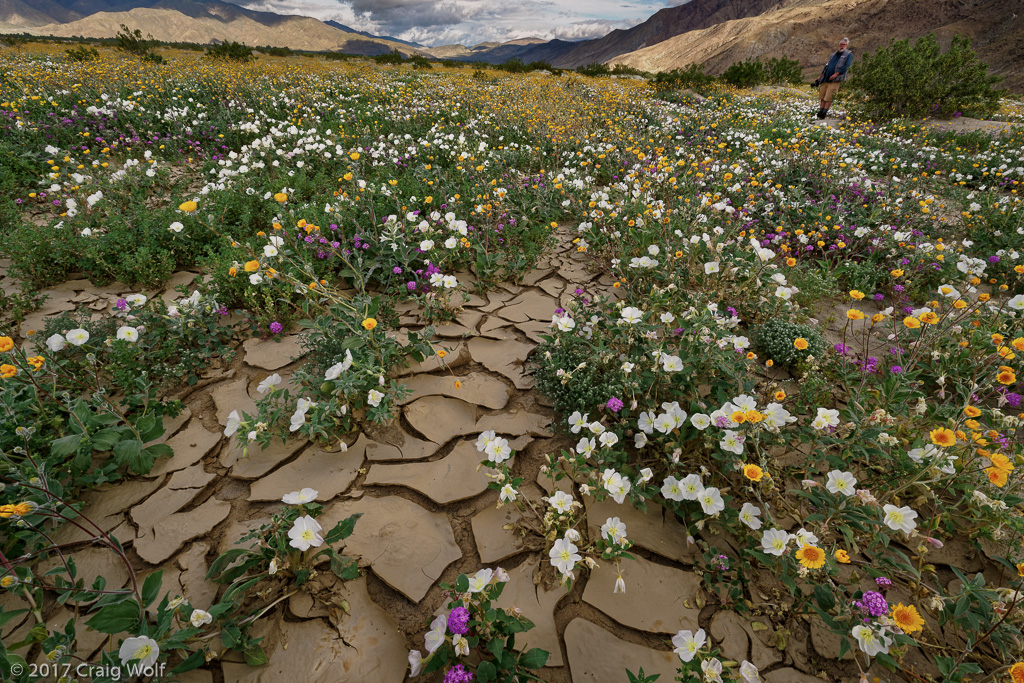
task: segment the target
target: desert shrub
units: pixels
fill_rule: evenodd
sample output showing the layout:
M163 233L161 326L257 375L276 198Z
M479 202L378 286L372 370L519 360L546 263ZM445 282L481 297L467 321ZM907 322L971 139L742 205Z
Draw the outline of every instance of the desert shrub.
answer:
M587 65L581 66L576 69L577 73L587 76L593 77L610 75L611 71L606 64L596 63L592 63Z
M863 110L868 117L882 119L931 116L949 118L957 111L974 110L985 117L997 111L1002 92L993 87L1002 77L988 74L988 66L980 60L970 46L970 38L956 35L947 51L942 52L933 33L920 38L912 47L909 39L892 41L889 46L865 57L851 68L850 88L863 99Z
M767 62L764 66L767 82L774 84L784 84L788 83L799 84L803 82L801 70L798 61L784 57L780 58L773 58Z
M426 58L421 55L415 55L410 57L408 61L413 65L414 69L432 69L433 67L432 63Z
M402 64L404 61L400 52L396 48L392 52L379 55L373 58L377 64L386 65L393 65Z
M764 358L772 360L775 366L790 366L810 356L821 357L825 349L825 344L820 334L812 327L795 323L778 318L773 318L756 327L752 335L755 347L763 354Z
M255 59L252 49L243 43L239 43L235 41L223 42L210 47L205 51L206 56L217 59L228 59L241 62L251 61Z
M84 45L81 45L65 51L65 57L68 62L89 62L99 59L99 53L95 48L91 48Z
M703 64L692 63L683 68L675 69L671 71L658 73L654 76L652 83L656 89L660 91L684 89L688 88L700 92L715 81L714 76L706 73Z
M150 54L155 43L151 35L147 38L143 36L140 28L130 29L127 25L122 24L119 31L115 36L116 48L120 51L138 56L144 57Z
M294 53L289 47L283 47L265 46L258 48L260 51L270 56L284 57L293 55Z
M526 73L532 70L531 67L523 63L521 59L517 58L513 58L500 64L493 65L493 68L511 73Z
M721 80L730 85L743 88L750 87L762 84L766 81L767 75L764 65L759 59L742 61L733 64L721 74Z

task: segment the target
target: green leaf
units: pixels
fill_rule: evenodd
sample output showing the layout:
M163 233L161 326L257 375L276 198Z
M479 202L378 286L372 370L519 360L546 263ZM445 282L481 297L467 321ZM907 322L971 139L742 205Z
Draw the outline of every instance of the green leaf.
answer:
M236 595L243 592L254 585L261 580L262 577L256 577L239 584L233 585L226 591L221 599L222 602L230 602L234 597Z
M51 455L55 457L64 457L76 452L80 446L83 436L80 434L73 434L53 441L51 445Z
M119 464L127 464L133 473L140 474L148 473L152 466L152 457L148 456L142 457L143 442L136 440L127 440L119 442L114 448L114 454Z
M468 577L464 574L460 574L456 581L455 586L456 592L463 593L467 592L469 587L469 582Z
M102 633L117 634L124 632L134 632L140 616L140 610L138 604L133 600L127 600L112 605L108 605L99 610L86 624L94 630Z
M496 638L487 643L486 649L497 659L501 660L504 650L504 643L500 638Z
M497 678L497 670L493 663L487 661L483 661L477 666L476 673L476 680L480 683L489 683Z
M257 643L253 643L244 649L243 654L246 661L250 666L261 666L266 664L268 660L267 656L262 647Z
M221 635L221 640L225 647L232 648L239 643L242 637L241 630L237 625L225 625L222 630Z
M545 666L549 658L549 653L539 648L532 648L521 655L519 660L520 664L529 669L539 669Z
M240 556L249 552L247 549L241 548L229 550L217 557L211 565L206 576L207 579L216 579L224 570L224 569Z
M13 618L29 611L27 608L25 609L9 610L0 612L0 626L2 626Z
M824 610L828 611L834 608L835 604L835 598L831 591L826 586L818 584L814 589L814 595L818 605Z
M114 429L103 429L92 435L91 439L93 451L107 451L113 448L122 438L122 434L118 431Z
M173 449L168 445L164 443L153 444L144 449L144 451L150 454L154 459L158 457L168 457L173 456Z
M205 664L206 660L204 651L200 650L192 653L190 656L169 672L172 675L179 674L196 669Z
M324 538L326 544L332 544L340 540L348 538L353 532L355 524L362 515L362 513L358 513L338 522L328 533Z
M338 555L337 553L333 553L331 560L331 570L340 578L344 580L353 580L358 578L359 574L357 561L351 557Z
M143 606L148 607L155 601L159 594L162 583L162 568L147 576L142 587L142 592Z

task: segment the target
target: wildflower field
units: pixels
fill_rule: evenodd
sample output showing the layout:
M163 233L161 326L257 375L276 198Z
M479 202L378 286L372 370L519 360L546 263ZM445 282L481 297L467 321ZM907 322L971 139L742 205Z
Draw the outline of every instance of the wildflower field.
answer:
M816 102L794 88L664 93L641 80L401 66L268 55L244 64L168 50L162 65L104 51L93 61L71 62L54 45L0 52L0 673L2 680L357 681L743 681L747 683L1024 681L1021 361L1024 347L1024 111L1018 100L1003 100L997 126L971 131L928 122L869 123L852 110L822 126L810 124Z

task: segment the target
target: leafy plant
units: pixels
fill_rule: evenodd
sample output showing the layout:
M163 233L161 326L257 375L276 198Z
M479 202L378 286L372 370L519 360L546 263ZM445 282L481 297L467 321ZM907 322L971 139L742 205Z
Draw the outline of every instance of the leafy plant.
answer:
M849 86L861 99L860 103L866 116L879 120L931 116L950 118L957 112L976 110L983 118L995 112L1003 92L994 88L1002 77L988 73L988 66L980 60L971 48L969 38L956 35L945 53L941 50L934 34L919 38L912 46L909 39L891 41L887 47L865 56L851 67Z

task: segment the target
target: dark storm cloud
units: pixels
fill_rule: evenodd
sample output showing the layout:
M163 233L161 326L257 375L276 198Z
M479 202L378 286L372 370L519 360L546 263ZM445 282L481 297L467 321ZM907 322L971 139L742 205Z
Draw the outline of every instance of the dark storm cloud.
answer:
M430 0L348 0L345 4L349 5L355 15L363 17L370 21L387 27L389 31L397 33L413 27L449 26L463 22L476 13L475 3L437 2Z

